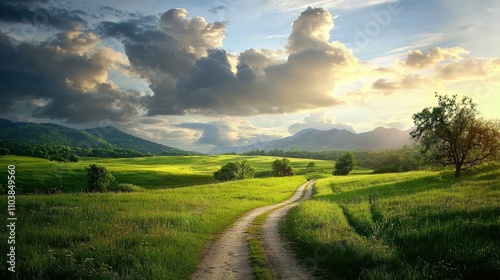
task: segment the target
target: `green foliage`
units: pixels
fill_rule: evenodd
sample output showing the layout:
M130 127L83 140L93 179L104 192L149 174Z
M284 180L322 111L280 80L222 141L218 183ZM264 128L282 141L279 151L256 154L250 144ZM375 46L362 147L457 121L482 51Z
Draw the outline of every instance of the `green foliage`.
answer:
M101 166L97 164L92 164L85 168L87 175L87 191L92 192L106 192L108 187L111 182L115 180L114 176L108 171L105 166Z
M477 106L470 97L465 97L459 102L456 95L449 97L445 95L441 96L436 93L436 97L438 100L438 107L426 108L420 112L413 115L413 119L417 128L411 132L411 137L420 143L422 148L422 153L426 154L433 160L444 165L451 165L455 166L455 177L458 178L461 170L464 170L472 166L481 164L497 155L500 150L500 128L499 123L483 120L478 117Z
M9 150L5 148L0 148L0 157L2 157L9 154Z
M143 192L146 190L138 186L132 184L128 184L122 183L123 184L117 184L119 185L115 188L111 190L113 191L116 192Z
M419 152L415 147L406 147L398 149L375 151L351 151L356 158L357 166L373 169L377 169L389 165L398 165L397 172L402 172L421 169L426 163L423 161ZM323 160L335 160L343 155L346 151L302 151L292 150L288 151L280 150L273 150L269 151L259 150L254 150L243 154L248 155L257 155L282 156L296 158L305 158Z
M294 244L301 258L315 266L331 279L500 279L500 241L497 237L500 232L500 210L499 189L500 166L491 164L466 171L468 177L455 181L453 172L433 172L423 171L394 174L335 177L319 180L315 187L317 194L310 200L291 210L285 219L283 233Z
M308 163L306 167L307 169L311 169L315 167L316 165L316 163L311 161L311 162Z
M68 154L66 158L67 161L72 162L78 162L79 160L78 156L74 154Z
M229 162L222 166L220 170L214 172L214 179L221 182L238 180L249 179L254 177L255 171L252 167L248 161L244 160L240 162Z
M278 177L289 176L293 176L295 173L292 166L291 167L291 162L290 160L286 158L281 158L283 159L276 159L272 164L272 171L273 175Z
M347 175L353 170L356 165L356 162L354 156L351 152L347 152L349 153L346 153L337 160L334 167L333 175Z

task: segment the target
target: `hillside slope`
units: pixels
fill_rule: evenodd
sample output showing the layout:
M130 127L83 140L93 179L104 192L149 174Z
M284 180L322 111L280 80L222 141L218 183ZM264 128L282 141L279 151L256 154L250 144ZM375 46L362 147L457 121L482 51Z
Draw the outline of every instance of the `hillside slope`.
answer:
M118 149L130 149L144 154L149 153L160 155L190 155L195 153L160 144L131 135L111 126L82 130L71 128L56 124L50 123L41 123L13 122L9 120L0 119L0 141L10 141L28 144L55 144L62 146L109 150Z
M285 150L290 150L295 149L303 151L341 150L378 150L400 148L406 145L412 145L409 133L410 131L403 131L393 128L385 128L379 127L372 131L358 134L345 130L334 129L326 131L322 131L315 129L307 129L299 132L292 136L281 139L261 142L246 146L239 146L220 149L213 151L213 153L227 153L232 152L241 153L258 149L267 151L276 149Z

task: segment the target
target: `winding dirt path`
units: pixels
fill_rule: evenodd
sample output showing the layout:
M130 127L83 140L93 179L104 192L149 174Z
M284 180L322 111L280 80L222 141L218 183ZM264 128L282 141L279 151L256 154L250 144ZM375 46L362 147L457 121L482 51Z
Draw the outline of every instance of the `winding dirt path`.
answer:
M279 221L287 214L290 209L297 206L307 199L311 197L312 193L312 187L315 183L314 181L309 184L305 194L301 199L271 212L268 216L263 225L263 235L262 237L264 246L269 263L269 268L275 279L284 279L288 280L303 279L315 279L315 277L298 263L290 247L279 234Z
M255 279L252 267L249 258L250 255L248 245L246 240L247 236L247 231L251 223L257 216L266 212L291 203L299 199L301 196L305 187L313 184L310 182L306 182L298 188L292 197L287 200L277 204L256 208L237 220L232 227L225 231L221 237L213 243L206 256L203 260L192 278L197 280L224 279Z

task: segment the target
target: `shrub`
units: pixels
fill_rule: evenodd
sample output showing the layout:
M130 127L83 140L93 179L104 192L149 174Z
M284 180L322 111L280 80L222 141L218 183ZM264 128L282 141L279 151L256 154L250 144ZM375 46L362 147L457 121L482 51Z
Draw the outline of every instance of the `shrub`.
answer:
M354 156L350 151L342 156L336 161L333 173L331 174L336 175L348 175L354 168L356 164L354 157Z
M85 168L87 175L87 192L106 192L110 182L114 181L115 179L112 174L108 171L105 166L101 166L96 164L92 164Z
M230 162L222 166L220 170L214 172L214 179L218 181L230 181L246 179L253 178L255 174L255 170L253 169L248 161L245 160L240 162Z
M272 164L273 175L278 177L289 176L293 176L295 173L291 165L291 161L286 158L282 158L284 159L279 159L275 160Z
M123 184L119 184L113 191L118 192L143 192L144 190L144 189L138 186L131 184L121 183Z

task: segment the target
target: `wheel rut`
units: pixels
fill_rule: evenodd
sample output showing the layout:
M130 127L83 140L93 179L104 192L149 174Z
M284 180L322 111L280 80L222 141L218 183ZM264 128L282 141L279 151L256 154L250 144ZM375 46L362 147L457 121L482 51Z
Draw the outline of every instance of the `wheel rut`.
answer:
M218 279L256 279L249 259L250 254L247 242L247 231L253 220L261 214L279 208L278 210L282 209L291 205L299 205L296 203L303 201L308 194L311 195L313 182L306 182L298 188L292 197L280 203L272 205L260 207L250 211L240 218L215 241L212 245L193 276L192 279L201 279L205 280ZM306 195L301 200L301 195L307 186Z

